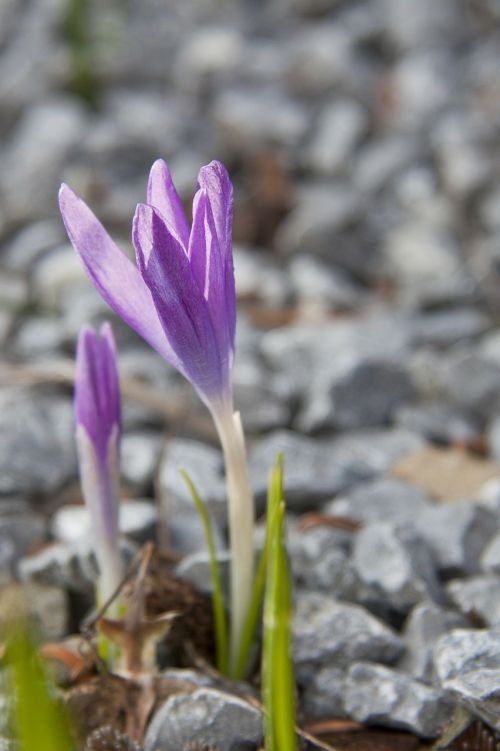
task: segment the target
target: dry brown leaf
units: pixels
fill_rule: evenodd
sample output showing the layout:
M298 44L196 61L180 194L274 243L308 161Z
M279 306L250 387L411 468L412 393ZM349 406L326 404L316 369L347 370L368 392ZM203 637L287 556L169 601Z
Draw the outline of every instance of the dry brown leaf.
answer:
M454 501L459 499L476 497L484 483L493 478L500 478L500 465L488 460L477 457L458 447L444 448L428 447L406 456L394 464L391 469L392 475L422 489L439 501Z

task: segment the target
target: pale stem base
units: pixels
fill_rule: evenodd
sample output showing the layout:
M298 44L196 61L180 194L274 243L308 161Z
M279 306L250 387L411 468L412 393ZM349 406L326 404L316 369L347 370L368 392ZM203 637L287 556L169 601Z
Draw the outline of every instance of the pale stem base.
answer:
M230 405L213 413L215 422L221 442L224 455L228 496L228 514L231 556L230 590L231 606L230 656L232 669L235 666L245 620L249 607L252 591L254 572L254 532L255 516L254 501L248 475L245 442L239 412L233 412Z

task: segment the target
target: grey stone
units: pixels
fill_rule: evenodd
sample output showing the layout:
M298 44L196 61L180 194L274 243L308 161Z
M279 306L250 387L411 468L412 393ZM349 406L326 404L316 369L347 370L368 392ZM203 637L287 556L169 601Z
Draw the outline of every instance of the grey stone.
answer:
M290 287L288 278L275 264L270 262L268 258L257 251L237 245L233 250L236 288L238 299L256 299L275 307L285 304L290 295Z
M328 592L332 594L338 590L343 578L345 565L348 558L347 551L350 545L352 533L329 527L318 526L303 530L294 529L288 536L287 545L294 577L299 586L303 586L309 589Z
M493 626L500 625L500 578L496 575L490 574L488 575L478 575L470 578L453 580L446 585L446 591L451 601L464 615L473 618L479 618L485 626Z
M163 443L163 439L160 433L142 430L126 432L122 438L121 449L121 475L125 483L142 493L152 487L160 458Z
M302 104L288 97L281 90L263 87L257 90L240 88L227 89L217 94L212 105L212 114L220 137L224 142L226 148L243 149L250 151L274 144L292 148L296 147L305 133L308 125L307 111Z
M74 446L74 418L72 405L68 399L54 395L11 389L0 391L0 401L2 416L2 423L0 429L0 493L49 494L55 492L66 482L76 476L76 454Z
M6 155L3 160L0 187L3 193L6 211L11 220L19 222L53 213L54 198L61 179L62 167L70 152L81 142L86 126L86 116L83 108L74 100L61 97L49 97L27 108L15 131L12 141L8 144ZM31 201L26 201L26 196L29 192ZM36 191L31 190L36 184Z
M499 716L500 704L500 692L499 688L500 670L484 669L480 671L472 671L455 677L444 682L443 686L456 701L467 708L472 714L481 718L498 732L500 728Z
M313 95L327 95L331 93L332 89L343 83L352 71L356 61L352 48L352 34L344 27L339 24L323 22L302 24L290 39L286 48L286 60L285 73L287 80L291 82L294 91L300 94Z
M359 480L385 473L399 458L418 451L424 444L419 436L412 432L400 429L365 429L345 433L334 441L334 447L339 456L344 456L360 470Z
M273 389L263 384L245 383L234 378L234 398L236 406L241 415L242 422L247 433L267 431L290 426L292 413L291 409L284 399L277 395Z
M404 729L425 738L432 738L438 736L443 727L451 718L451 705L443 699L439 691L416 681L408 676L382 666L368 663L358 662L351 665L346 677L344 687L344 707L347 714L358 722L380 725Z
M382 189L388 185L400 175L402 171L412 165L418 157L418 150L413 139L403 135L398 136L394 135L373 139L360 149L354 163L353 178L356 186L365 192L374 192Z
M228 77L240 68L251 52L247 48L245 38L237 28L213 24L193 31L181 47L177 58L174 64L174 73L177 86L195 94L202 91L208 87L211 81Z
M361 239L357 247L350 242L352 226L357 224L363 211L363 201L358 192L343 182L314 182L303 185L297 193L295 206L278 227L275 238L276 247L284 255L291 255L299 253L311 253L326 258L331 263L358 274L362 278L366 278L374 265L373 248Z
M483 225L485 228L493 232L498 232L500 229L500 221L498 217L498 212L500 204L500 185L496 185L493 189L488 192L483 199L480 206L480 214Z
M285 482L287 502L288 507L293 510L305 510L315 503L337 492L359 478L358 469L355 464L347 461L345 455L336 455L332 443L307 438L291 431L276 431L258 441L250 452L249 463L251 482L257 497L262 501L266 495L269 471L278 453L282 451L286 458L285 473Z
M203 743L215 747L221 751L240 751L260 743L262 736L262 717L260 712L254 707L238 697L211 688L201 688L191 694L171 696L152 717L145 739L145 751L153 751L161 747L163 751L175 751L194 742Z
M404 443L392 446L389 439L384 445L384 436L376 434L347 434L339 439L323 441L305 437L290 431L276 431L258 441L250 452L249 466L252 485L258 499L263 500L267 491L268 473L277 454L282 451L286 457L285 466L285 484L288 508L297 511L305 511L358 481L372 476L390 465L392 451L405 453ZM370 440L377 436L381 438L378 445ZM380 459L381 467L379 471L377 466Z
M8 311L0 309L0 343L3 348L5 348L6 342L9 336L14 320L14 315Z
M404 649L402 641L397 634L359 605L336 602L323 594L315 592L298 592L293 625L294 644L293 653L299 682L306 682L316 671L318 667L333 667L344 668L354 661L366 659L386 663L393 663L400 657Z
M442 683L458 676L477 671L481 672L485 670L500 670L500 653L498 649L498 642L500 635L500 627L488 629L457 629L437 639L434 649L434 663L437 676Z
M437 4L429 0L425 0L421 3L415 3L410 0L383 0L380 9L384 16L387 31L400 48L407 49L435 44L442 45L445 38L447 45L459 39L465 30L465 12L463 8L452 0L445 0Z
M87 539L71 543L56 542L44 548L39 552L26 556L19 561L17 572L21 581L25 582L59 587L81 595L88 596L93 594L96 580L98 576L98 570L92 543ZM131 563L137 551L137 545L123 537L120 541L120 550L122 555L125 571Z
M407 672L414 678L425 683L432 683L434 679L433 648L437 639L455 628L465 627L466 623L464 617L453 611L445 609L433 602L424 601L416 605L410 613L404 625L403 636L406 646L406 652L398 663L398 668Z
M497 730L500 729L499 717L500 699L500 656L498 648L499 630L498 628L487 630L476 630L458 629L440 638L435 646L434 657L436 672L442 687L456 700Z
M485 152L478 147L471 144L449 144L441 150L440 159L440 165L446 187L452 194L464 199L476 193L485 186L491 173L491 165Z
M187 471L208 509L214 518L222 527L225 523L226 505L226 492L224 480L224 470L222 452L206 444L190 439L175 439L166 445L165 451L160 469L159 480L161 491L166 495L169 513L175 523L175 515L184 511L190 512L194 507L190 493L180 473L181 467Z
M302 711L308 720L317 720L328 719L346 716L343 704L344 670L334 667L326 667L318 670L305 685L301 697L300 705Z
M121 533L140 543L143 543L154 536L157 518L157 512L155 506L151 501L134 499L121 502L119 509L119 528ZM59 508L52 518L50 527L53 537L69 544L78 543L78 541L91 540L93 535L90 515L86 506L66 505Z
M16 313L21 311L27 305L29 297L29 293L27 280L23 274L15 272L10 272L3 270L0 279L0 309L5 309L5 312L11 311Z
M478 573L480 556L488 543L497 532L498 524L495 515L487 509L476 503L468 501L459 501L423 511L415 522L416 527L433 552L437 567L440 573L447 577Z
M456 404L485 419L489 418L500 406L500 365L474 352L457 352L449 355L443 360L440 375L442 388L446 396Z
M291 5L298 13L306 15L314 15L325 13L335 8L340 4L340 0L291 0Z
M490 574L500 574L500 534L497 533L490 541L485 548L480 559L480 567L483 572ZM496 480L494 484L498 484Z
M344 366L332 371L327 379L326 373L320 389L311 389L309 402L299 416L297 422L298 427L307 432L325 428L350 429L381 426L387 423L395 410L399 407L412 401L415 396L413 385L405 368L399 364L379 360L365 361L361 356L359 361L345 362Z
M289 265L289 271L293 291L298 301L302 306L312 310L319 308L320 311L327 307L338 309L349 309L357 307L366 300L366 292L363 287L354 282L348 274L340 269L327 265L313 256L299 255L292 259Z
M414 300L430 294L443 278L447 282L460 274L461 261L454 239L446 229L426 224L410 218L387 233L382 250L383 256L388 273L394 278L400 287L407 295L411 294Z
M36 260L44 251L59 246L64 240L64 230L59 220L51 219L43 219L25 225L14 234L2 247L2 264L12 272L28 272Z
M45 540L46 522L43 516L32 511L20 509L17 513L10 513L0 505L0 571L5 571L14 567L20 557L27 553L32 546Z
M45 360L49 357L60 356L63 345L66 340L65 330L59 317L42 317L38 316L24 321L16 332L14 341L9 350L22 357L33 359L38 357Z
M203 550L184 556L176 568L176 574L180 577L188 580L200 591L206 593L212 593L213 589L210 566L211 562L210 557L207 551ZM229 589L230 553L226 551L217 549L217 562L222 582L223 589L227 596Z
M442 112L453 105L456 96L459 71L454 56L443 46L428 49L422 48L400 58L393 69L392 81L397 105L393 114L393 119L397 124L414 132L418 128L426 127Z
M384 609L405 614L417 603L425 599L431 599L438 602L443 599L430 552L423 539L407 524L380 521L369 523L360 530L355 537L350 564L357 580L356 593L356 600L373 610L383 613Z
M303 406L296 423L303 431L328 427L357 427L384 423L394 409L412 398L413 390L410 378L402 361L410 347L415 331L412 321L407 317L374 314L368 318L339 322L334 325L301 325L290 331L279 330L268 332L262 337L261 346L266 361L282 374L282 379L292 379L298 396L302 396ZM306 365L311 361L316 364L313 370Z
M33 266L31 277L31 285L34 296L41 305L53 310L58 309L64 296L73 299L73 288L87 283L87 278L81 261L70 244L65 244L45 253L42 257L36 260Z
M365 108L354 100L340 99L327 104L320 114L309 148L306 153L305 158L306 164L315 172L325 175L331 175L343 170L352 152L366 132L369 124L368 114Z
M364 522L388 519L394 522L414 519L432 505L430 497L426 493L412 485L390 477L382 478L356 485L347 492L341 494L324 506L324 511L329 514L343 516Z
M395 416L395 424L403 428L414 431L422 435L426 440L449 444L460 444L465 445L479 440L481 432L475 421L467 415L462 413L458 408L439 402L429 404L405 405L397 410Z
M10 2L2 3L2 13L6 7L7 19L3 14L0 24L3 41L0 62L0 99L2 103L2 115L7 121L38 99L43 100L51 89L58 86L65 75L67 63L62 37L58 30L61 16L62 6L59 0L40 0L35 3L20 7L15 3L15 12L10 12Z
M491 324L490 320L476 309L469 307L457 307L452 310L426 313L415 317L413 322L414 330L414 345L428 345L442 347L448 346L476 339L490 328Z
M495 461L500 461L500 415L493 416L493 418L488 427L487 436L488 444L491 456Z
M86 276L78 276L78 272L75 268L71 269L73 258L71 262L66 261L68 277L64 279L65 273L64 264L60 274L56 274L51 291L52 281L48 285L47 295L53 293L57 301L57 306L61 313L61 317L68 342L76 341L82 326L88 324L98 328L105 320L112 321L114 334L121 353L123 349L122 333L125 326L117 316L115 316ZM129 340L137 336L129 329ZM74 275L71 281L71 276L74 271Z
M180 473L181 468L186 469L206 506L211 517L213 532L218 548L222 541L222 533L226 528L227 520L227 501L222 454L219 450L197 441L186 439L175 439L167 445L165 454L160 466L158 479L162 503L162 516L167 526L171 546L181 553L186 554L204 550L206 545L203 525L192 499Z

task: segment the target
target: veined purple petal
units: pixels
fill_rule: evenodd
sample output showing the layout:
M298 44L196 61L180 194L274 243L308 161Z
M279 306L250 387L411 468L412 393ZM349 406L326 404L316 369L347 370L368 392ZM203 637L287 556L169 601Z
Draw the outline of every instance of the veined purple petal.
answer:
M107 455L110 437L116 431L121 432L121 410L116 348L110 324L104 323L98 336L90 326L83 327L78 338L75 381L75 409L77 424L83 426L102 462L104 462Z
M144 282L137 268L118 248L96 217L81 199L67 186L63 184L59 194L60 209L69 238L80 257L90 278L101 295L114 311L168 361L177 367L177 359L170 346L158 318L149 289Z
M223 255L226 256L231 254L231 239L233 208L233 187L226 169L221 162L215 160L201 168L198 175L198 185L205 190L211 204L217 234Z
M216 231L212 209L205 190L201 188L195 196L193 203L193 222L190 239L189 250L189 262L193 276L197 281L206 301L219 347L219 354L224 368L231 368L233 355L234 343L229 326L226 296L224 261Z
M215 160L200 169L198 177L199 187L205 190L210 204L214 220L216 232L223 261L225 298L226 302L226 312L230 337L234 348L234 342L236 319L236 301L232 245L233 191L232 184L226 169L221 162Z
M164 160L158 159L153 165L150 172L147 191L147 203L157 210L162 216L166 222L177 235L185 249L187 249L189 240L189 227L181 201L173 183L170 171Z
M218 344L206 301L197 281L192 274L187 254L177 239L171 232L158 212L150 206L139 204L134 218L133 239L137 255L137 262L143 278L150 290L161 323L180 362L179 368L207 401L221 395L227 388L228 378L220 357Z

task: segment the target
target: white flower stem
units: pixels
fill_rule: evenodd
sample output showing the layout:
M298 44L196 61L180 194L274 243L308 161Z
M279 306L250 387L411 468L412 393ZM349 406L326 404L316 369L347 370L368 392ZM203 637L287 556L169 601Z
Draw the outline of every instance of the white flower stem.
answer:
M248 610L252 591L254 572L254 530L255 516L254 501L248 475L245 442L239 412L233 412L231 402L212 412L223 449L225 465L228 496L228 515L231 557L230 592L231 609L230 650L231 667L235 666L245 620Z

